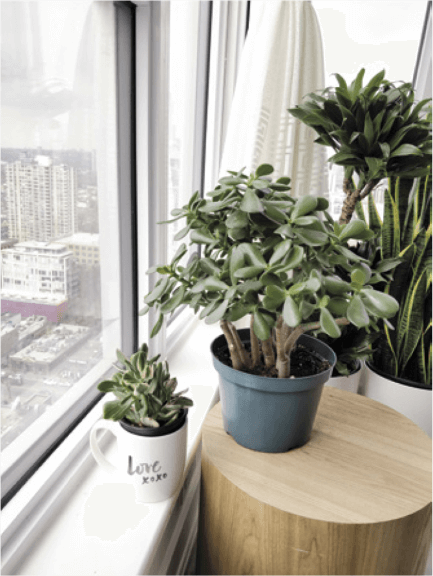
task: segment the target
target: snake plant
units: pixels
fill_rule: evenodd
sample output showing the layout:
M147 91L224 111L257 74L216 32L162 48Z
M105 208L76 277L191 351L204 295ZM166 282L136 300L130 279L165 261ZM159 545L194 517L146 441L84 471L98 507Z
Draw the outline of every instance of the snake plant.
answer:
M373 356L373 365L389 375L405 378L431 388L432 353L432 194L432 178L431 173L422 178L416 179L389 178L385 198L383 222L379 216L374 200L370 196L368 206L370 225L377 233L376 238L380 248L382 258L387 259L399 258L401 262L395 270L393 280L384 286L384 292L394 297L400 303L399 312L393 322L395 329L391 329L387 324L383 322L383 334Z
M102 393L112 392L118 399L106 402L103 408L103 418L117 421L124 418L129 422L139 427L151 427L155 428L170 424L178 418L182 409L193 404L192 400L183 396L185 391L174 394L177 384L177 379L170 377L168 362L158 362L159 355L148 359L148 344L143 344L140 349L128 359L121 351L117 349L117 358L122 367L109 380L105 380L98 384L98 388Z

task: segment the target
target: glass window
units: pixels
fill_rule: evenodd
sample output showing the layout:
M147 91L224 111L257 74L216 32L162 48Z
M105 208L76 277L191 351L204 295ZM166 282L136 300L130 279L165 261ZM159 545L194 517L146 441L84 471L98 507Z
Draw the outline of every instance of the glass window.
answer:
M362 67L366 69L365 82L382 70L386 69L386 78L391 81L412 81L427 6L426 2L399 1L349 0L313 0L313 5L317 13L322 34L325 60L326 86L339 86L333 73L339 73L350 83ZM330 209L335 220L339 217L344 199L343 186L343 167L330 165ZM378 185L374 193L379 210L383 210L383 194L385 183ZM333 150L328 148L329 156L333 154Z
M119 251L117 188L116 58L114 2L44 1L38 2L1 2L2 32L1 228L3 272L1 293L2 305L1 327L2 365L1 443L4 469L10 467L60 419L67 426L72 407L96 394L95 382L110 367L115 349L120 346ZM101 260L84 266L69 248L77 237L89 251L97 243ZM80 370L70 369L71 361L80 362ZM10 267L6 265L12 255L17 262ZM44 398L38 403L31 398Z
M194 158L194 139L196 115L197 67L200 2L180 1L170 3L169 98L168 135L168 214L175 208L179 208L187 203L194 192L193 187L193 174L194 162L202 160ZM185 226L185 220L181 219L168 226L168 257L170 261L176 251L179 244L174 240L174 236Z

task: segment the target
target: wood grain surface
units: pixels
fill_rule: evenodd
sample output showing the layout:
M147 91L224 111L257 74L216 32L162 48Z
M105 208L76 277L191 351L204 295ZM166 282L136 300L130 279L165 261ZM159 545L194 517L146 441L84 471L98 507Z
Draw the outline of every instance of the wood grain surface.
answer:
M220 405L215 406L207 417L203 430L201 513L199 535L199 568L201 574L422 574L431 541L431 440L414 423L388 407L367 398L333 388L324 388L311 439L305 446L282 454L268 454L252 451L238 445L223 429Z

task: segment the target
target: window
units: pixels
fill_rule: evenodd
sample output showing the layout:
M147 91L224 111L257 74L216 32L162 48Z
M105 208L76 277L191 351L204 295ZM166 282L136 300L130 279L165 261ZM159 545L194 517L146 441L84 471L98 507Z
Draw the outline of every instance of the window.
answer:
M5 433L2 460L2 503L6 505L47 453L53 454L6 509L11 513L54 462L57 467L40 492L35 492L19 514L24 518L52 487L59 489L57 473L76 458L61 451L79 434L84 447L86 430L95 412L82 419L95 401L96 383L111 366L117 346L129 355L137 345L137 313L139 301L148 288L146 270L156 261L166 261L168 250L168 230L155 222L166 219L172 206L187 199L193 190L203 190L206 147L216 175L219 152L214 153L212 138L216 140L217 124L211 138L205 137L208 121L229 110L237 66L228 66L230 74L224 75L228 54L239 54L246 31L246 3L177 2L107 2L44 0L40 2L2 2L2 56L3 60L2 123L2 258L3 262L2 299L10 296L10 280L21 280L20 295L15 288L13 301L25 302L28 310L41 303L33 315L9 309L5 330L12 344L4 359L2 391L10 415L23 399L45 398L35 411L40 415L8 443ZM21 538L14 519L7 526L2 546L12 564L19 553ZM186 146L187 156L178 156L178 180L174 173L177 162L168 142L178 138ZM184 79L175 74L177 48L188 61L178 60L193 86L176 87ZM58 450L54 450L79 419L82 423ZM18 354L24 350L45 360L30 366L27 355ZM169 111L169 89L181 100ZM25 330L27 340L17 352L13 346ZM140 334L140 342L149 340L145 323ZM213 108L209 104L209 81L213 81ZM10 275L3 274L10 259ZM49 361L54 353L59 366ZM58 301L55 318L50 314ZM158 351L164 353L164 346L157 343ZM59 452L64 460L57 466ZM25 396L30 385L34 393Z
M121 248L131 251L128 239L120 238L119 224L122 208L118 200L118 160L121 146L118 141L119 119L117 89L120 51L115 42L120 9L111 2L45 0L38 2L2 2L2 185L1 192L2 214L2 380L1 431L2 459L2 498L4 503L38 461L98 396L95 384L110 367L116 349L124 344L121 337L126 324L121 305L126 288L119 283L124 269L120 256ZM97 245L100 258L85 265L68 247L78 235L83 242L83 249ZM121 181L123 194L129 194L130 187ZM80 370L71 369L71 362L80 363ZM36 410L33 398L43 398ZM125 223L131 231L131 223L127 214ZM7 265L11 256L15 261L12 266ZM129 333L133 332L129 315Z
M391 2L377 2L373 0L361 1L356 0L344 1L321 0L312 2L317 13L323 39L326 76L326 86L338 86L334 73L339 73L350 83L355 77L357 72L362 68L366 69L365 77L367 81L382 69L386 69L386 78L391 81L412 81L427 6L426 2L399 1ZM344 199L343 186L343 168L339 166L330 166L330 211L334 218L338 219ZM385 183L375 188L374 195L379 210L383 209L383 194ZM329 157L334 153L329 149Z

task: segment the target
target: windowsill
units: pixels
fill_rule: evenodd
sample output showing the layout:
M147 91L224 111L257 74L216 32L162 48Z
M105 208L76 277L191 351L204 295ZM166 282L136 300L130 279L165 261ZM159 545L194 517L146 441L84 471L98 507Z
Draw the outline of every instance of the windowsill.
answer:
M44 518L43 524L36 530L37 536L28 539L26 546L19 549L19 560L11 573L23 575L64 576L98 576L143 574L147 572L175 501L176 497L161 503L147 505L135 502L133 487L124 483L118 476L107 476L93 460L87 447L85 458L77 471L62 489L61 494ZM213 368L209 349L211 342L220 332L218 325L209 326L194 320L186 334L182 335L180 343L173 348L168 358L172 375L177 377L180 389L189 388L188 394L194 399L194 405L189 411L188 422L187 473L196 453L199 444L202 424L218 393L218 377ZM114 441L110 441L107 454L115 452ZM97 406L97 413L101 414L101 406ZM8 505L3 512L8 514ZM38 472L43 473L44 465Z

